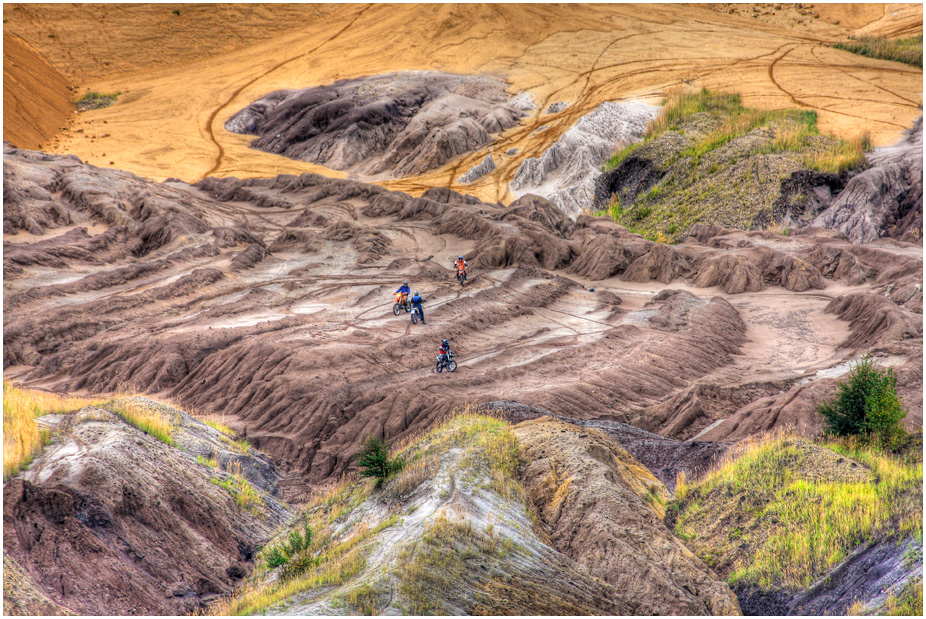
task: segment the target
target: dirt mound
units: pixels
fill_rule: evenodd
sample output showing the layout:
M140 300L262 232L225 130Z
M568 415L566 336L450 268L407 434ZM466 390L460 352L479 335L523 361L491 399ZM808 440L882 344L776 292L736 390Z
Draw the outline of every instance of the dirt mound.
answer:
M841 231L854 243L864 243L886 236L912 242L922 243L923 229L923 143L922 117L920 117L902 140L892 146L879 149L869 157L871 167L852 178L833 203L814 220L813 225Z
M544 409L511 401L498 401L482 405L480 409L502 417L511 423L547 417L566 423L603 432L654 475L670 492L674 492L679 473L684 473L688 479L696 479L710 468L729 448L730 444L702 441L694 442L677 440L651 433L634 426L618 422L592 419L588 420L577 419L556 414Z
M497 168L492 155L490 152L483 160L483 161L469 169L467 172L458 179L458 183L466 184L471 183L476 180L483 177Z
M636 603L631 610L632 614L666 614L713 615L740 614L739 606L730 589L666 529L661 520L668 494L660 482L647 470L603 434L594 430L586 430L548 418L522 422L511 430L522 447L525 463L520 474L529 498L538 513L541 527L549 537L554 547L590 569L591 574L612 585Z
M3 132L3 139L21 148L39 149L48 144L61 128L69 124L74 110L73 95L68 80L37 51L17 35L5 32L3 48Z
M181 614L202 608L206 602L232 590L246 574L255 552L263 545L274 528L290 518L288 511L272 496L278 477L274 466L246 448L240 454L226 436L178 411L143 400L116 403L157 410L173 422L175 449L132 427L108 410L88 408L72 414L52 416L45 425L56 437L23 475L4 484L4 548L54 601L83 614ZM241 470L242 479L253 481L257 499L249 511L237 505L232 492L219 483L237 479L222 470ZM212 459L212 464L200 464L196 457Z
M542 196L554 203L564 212L574 217L592 206L595 196L596 178L601 175L600 167L614 151L640 139L643 135L648 125L656 116L659 108L639 102L604 102L594 111L582 117L556 142L539 157L525 157L509 185L520 196L526 191Z
M232 116L224 125L227 131L260 135L251 145L255 148L339 170L347 170L371 176L387 174L397 177L416 175L441 166L451 158L484 146L492 141L491 135L509 129L532 107L528 97L508 98L505 84L491 78L419 71L393 73L339 81L329 85L302 90L284 90L270 93ZM479 176L473 176L464 182L471 182Z
M832 312L850 322L851 336L841 343L841 347L857 349L867 349L888 343L922 336L922 319L905 311L883 296L866 293L854 293L836 298L827 306L826 311Z

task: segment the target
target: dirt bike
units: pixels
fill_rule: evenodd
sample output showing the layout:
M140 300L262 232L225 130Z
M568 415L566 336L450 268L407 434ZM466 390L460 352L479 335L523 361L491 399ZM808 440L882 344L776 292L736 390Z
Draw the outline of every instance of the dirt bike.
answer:
M411 312L411 307L407 295L403 295L402 293L395 293L395 302L393 307L393 311L394 315L399 316L403 308L407 312Z
M449 351L446 356L447 357L446 361L441 359L442 355L438 355L435 370L436 373L441 373L444 367L446 367L448 372L454 372L457 368L457 362L453 360L456 355L451 351Z
M466 277L466 273L465 269L458 269L457 274L457 280L461 283L461 287L465 286Z
M421 317L419 309L416 307L412 307L411 312L411 320L413 324L417 324Z

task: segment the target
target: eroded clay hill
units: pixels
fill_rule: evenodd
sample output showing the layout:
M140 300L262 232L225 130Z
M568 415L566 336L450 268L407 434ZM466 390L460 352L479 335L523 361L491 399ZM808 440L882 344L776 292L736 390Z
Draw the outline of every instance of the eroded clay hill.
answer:
M512 399L577 419L622 422L672 439L733 440L789 424L808 434L820 429L814 406L866 350L896 371L910 429L922 424L922 247L889 239L856 246L835 233L810 230L788 236L695 226L686 242L674 246L651 243L603 217L567 218L550 203L528 194L505 209L447 190L431 190L418 198L372 185L309 174L248 180L210 178L194 186L176 180L159 184L64 157L7 148L4 157L4 367L6 376L52 390L103 392L126 388L167 395L184 405L228 415L249 440L294 472L292 493L345 472L360 440L371 433L394 439L425 429L459 405ZM424 326L392 314L392 293L405 278L426 298ZM434 358L442 338L450 338L461 365L454 374L434 374ZM462 289L448 267L459 253L471 263L469 282Z

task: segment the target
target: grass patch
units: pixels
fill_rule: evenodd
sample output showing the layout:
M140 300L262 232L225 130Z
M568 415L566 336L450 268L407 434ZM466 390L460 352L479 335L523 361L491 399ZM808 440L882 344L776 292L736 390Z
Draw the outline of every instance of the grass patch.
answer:
M894 61L922 68L923 44L923 34L914 37L897 39L875 36L849 37L849 41L836 43L833 47L868 57Z
M49 439L48 433L40 430L35 422L35 418L48 414L73 411L88 406L98 405L103 401L83 398L65 397L35 390L20 389L12 386L10 382L3 379L3 477L5 481L16 475L32 461Z
M261 515L264 505L264 503L259 493L252 484L245 479L241 472L241 463L236 461L229 464L227 469L228 477L221 478L216 476L211 478L210 482L223 488L233 497L238 505L256 515Z
M744 107L739 94L714 92L704 89L693 92L675 92L666 99L660 113L650 124L642 140L617 151L603 167L603 172L615 168L635 156L645 165L630 175L646 184L632 182L617 190L607 209L596 211L595 215L607 215L630 230L656 242L676 242L683 239L692 225L699 222L731 228L750 229L759 221L775 219L788 208L800 213L806 204L792 204L798 197L782 194L782 182L801 169L836 174L864 166L871 143L867 133L847 140L820 134L815 111L799 109L761 110ZM784 197L787 203L779 204L778 197Z
M295 594L326 586L342 584L360 573L366 565L367 551L363 542L384 529L399 522L398 515L393 515L372 528L364 523L354 523L345 530L339 529L354 510L369 497L375 485L375 481L361 481L348 477L331 486L311 499L306 507L300 522L303 540L302 548L288 556L285 564L281 564L279 577L275 582L259 581L241 590L237 594L210 607L209 615L247 615L259 613ZM260 553L258 563L266 568L276 545L269 545ZM306 530L312 530L311 539L306 543Z
M831 440L818 444L787 436L747 444L725 463L698 483L677 488L675 533L687 541L693 550L732 583L752 584L764 588L805 588L847 556L857 546L871 540L922 534L922 463L909 463L855 440Z
M86 93L74 103L79 111L85 111L104 108L113 105L121 94L121 92L109 93L102 93L91 90Z
M212 468L217 468L218 466L217 460L213 457L214 458L207 458L198 455L196 459L197 464L203 465Z
M474 567L485 570L485 560L505 559L518 549L511 539L499 539L489 533L478 531L469 521L461 522L452 521L444 514L439 514L426 529L421 540L407 547L400 556L399 565L396 575L399 579L399 591L408 604L404 611L408 615L439 614L455 614L441 603L442 599L466 596L468 603L489 603L489 597L485 592L472 590L472 585L467 583Z
M171 446L175 445L172 435L173 427L170 421L157 411L145 405L127 398L120 398L107 401L100 406L116 414L129 424L159 440Z
M207 419L202 422L230 438L235 438L237 435L237 433L229 427L219 422L212 420Z
M488 414L478 413L469 405L454 412L449 418L421 437L409 439L398 452L398 456L414 463L415 459L443 453L454 447L461 447L466 451L461 466L475 470L486 471L489 477L487 485L500 496L509 500L516 498L523 501L526 495L517 478L517 468L521 461L520 448L506 421Z

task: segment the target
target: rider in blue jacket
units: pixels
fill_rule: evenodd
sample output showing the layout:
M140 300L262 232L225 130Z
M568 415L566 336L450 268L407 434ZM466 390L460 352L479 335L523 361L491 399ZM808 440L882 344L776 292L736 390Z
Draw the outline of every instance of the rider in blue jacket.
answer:
M396 294L401 294L400 303L405 304L410 293L409 283L406 279L396 292Z
M419 314L422 324L425 324L424 315L422 305L422 303L426 301L420 297L418 291L415 291L414 295L412 296L411 301L412 307L418 309Z

